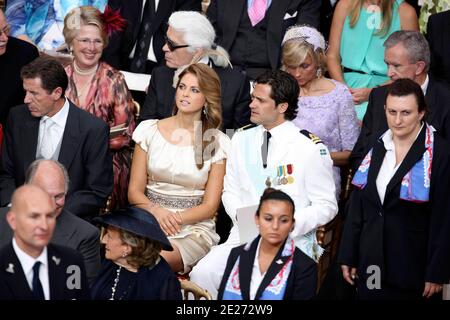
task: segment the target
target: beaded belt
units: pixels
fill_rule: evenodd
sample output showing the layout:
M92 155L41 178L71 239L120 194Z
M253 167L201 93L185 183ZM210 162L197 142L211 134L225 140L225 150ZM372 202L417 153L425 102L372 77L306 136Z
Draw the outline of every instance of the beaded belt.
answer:
M179 196L167 195L155 192L156 191L151 191L147 189L145 193L148 199L157 204L163 207L167 208L182 209L191 208L197 206L201 204L204 196Z

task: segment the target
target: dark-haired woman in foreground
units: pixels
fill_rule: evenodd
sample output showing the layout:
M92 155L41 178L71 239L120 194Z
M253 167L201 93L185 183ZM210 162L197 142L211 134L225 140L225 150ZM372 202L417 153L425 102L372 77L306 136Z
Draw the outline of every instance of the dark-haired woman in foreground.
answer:
M294 216L295 206L293 200L285 193L279 190L268 188L262 196L254 219L260 234L250 243L232 249L228 259L226 268L219 289L218 300L301 300L310 299L315 296L317 276L317 267L315 262L296 247L294 241L289 237L289 233L293 230L295 222Z

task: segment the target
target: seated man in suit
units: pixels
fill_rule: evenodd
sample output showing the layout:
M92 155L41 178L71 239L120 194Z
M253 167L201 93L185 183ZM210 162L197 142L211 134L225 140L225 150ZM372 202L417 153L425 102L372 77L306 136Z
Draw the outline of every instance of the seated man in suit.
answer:
M80 109L63 96L68 84L66 72L60 63L52 59L40 57L24 67L21 73L23 84L26 94L24 104L11 109L7 123L1 159L0 178L0 205L5 206L10 202L12 191L25 182L25 171L34 160L40 158L57 160L66 167L69 174L70 183L65 206L67 210L79 216L88 219L98 215L100 208L104 207L113 185L112 160L109 150L109 129L106 123L87 112Z
M20 69L27 64L39 56L38 51L36 47L26 42L13 37L9 36L10 31L10 27L1 8L0 11L0 86L1 90L0 101L0 124L5 125L9 110L14 106L23 103L24 93L22 86L22 82L20 78Z
M440 135L448 140L450 139L450 87L445 83L439 81L428 74L430 63L430 50L427 41L423 35L416 31L408 31L402 30L392 33L384 43L385 49L385 61L388 67L388 75L392 80L396 80L400 78L409 78L419 84L424 92L429 111L426 120ZM383 86L373 89L369 97L369 101L366 113L364 117L360 134L350 157L350 165L355 173L362 160L369 150L368 147L388 129L385 111L385 103L387 95L387 86Z
M150 74L154 66L164 63L164 54L162 48L165 43L164 39L167 28L167 22L170 15L176 11L201 11L201 0L109 0L108 5L114 10L120 10L120 14L127 22L125 30L112 34L109 41L108 47L104 49L103 59L117 69L139 73L145 73ZM146 24L150 26L146 29Z
M217 32L217 43L225 48L230 54L233 66L243 70L251 79L255 79L259 74L268 69L274 70L279 68L281 55L281 42L287 28L295 24L306 24L318 28L319 22L321 1L313 0L285 0L281 1L267 0L212 0L207 11L207 15Z
M166 42L163 48L165 53L166 65L155 68L152 74L145 103L141 111L141 120L166 118L172 115L175 95L174 81L173 80L176 69L182 70L182 67L194 62L200 62L210 65L218 75L221 82L222 120L222 130L238 128L249 123L250 84L247 78L239 72L228 67L229 63L228 55L224 49L214 43L215 32L211 24L205 16L200 13L192 11L180 11L172 14L169 19L169 27L167 31Z
M37 186L28 185L17 188L13 195L11 208L7 215L7 220L14 232L13 240L0 249L0 300L53 300L90 299L89 290L82 256L76 250L61 246L49 244L56 224L56 206L53 198Z
M100 237L98 229L89 223L64 209L65 198L68 188L69 181L67 171L64 166L55 160L50 160L40 159L33 162L27 170L26 183L37 186L41 188L54 198L56 205L56 227L51 242L55 244L69 247L75 249L83 255L87 275L89 283L92 283L96 276L100 267L100 245L99 241ZM6 214L10 208L0 208L0 248L11 241L12 235L12 231L6 220Z
M432 75L445 81L450 85L450 43L449 39L450 27L450 10L430 15L427 25L427 37L431 51L431 63L430 72Z

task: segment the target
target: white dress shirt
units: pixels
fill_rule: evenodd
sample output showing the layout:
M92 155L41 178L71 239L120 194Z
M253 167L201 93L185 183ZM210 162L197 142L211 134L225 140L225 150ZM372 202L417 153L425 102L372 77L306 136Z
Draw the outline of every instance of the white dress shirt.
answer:
M423 90L424 95L426 95L426 93L428 86L429 82L429 78L428 73L424 82L421 86L422 92Z
M28 283L31 290L33 290L32 286L33 276L33 266L37 261L41 262L39 270L39 275L40 281L42 285L44 294L46 300L50 300L49 276L48 267L47 251L47 247L45 247L40 255L36 258L32 257L19 248L14 237L12 241L13 248L18 258L25 275Z
M401 162L396 165L396 160L395 147L392 137L393 139L392 131L388 130L382 139L386 152L376 180L377 191L379 195L381 202L383 205L387 186L402 162ZM422 123L420 130L417 134L416 139L421 131L424 124Z
M257 248L254 261L251 277L250 290L250 300L255 300L255 296L257 292L266 273L261 273L261 271L259 267L259 254L260 250L261 238L260 239Z
M53 153L54 153L62 138L64 133L65 127L67 120L69 109L69 103L68 99L65 99L65 102L62 108L56 114L51 117L43 116L40 121L38 139L38 143L36 151L36 158L40 155L41 146L44 139L51 139L51 144L53 148ZM51 133L50 137L44 137L45 133L44 126L45 121L49 118L55 123L50 129Z

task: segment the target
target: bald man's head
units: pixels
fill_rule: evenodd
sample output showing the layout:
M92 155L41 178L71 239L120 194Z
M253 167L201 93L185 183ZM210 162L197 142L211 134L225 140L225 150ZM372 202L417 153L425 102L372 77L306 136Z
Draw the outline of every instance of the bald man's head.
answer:
M27 184L35 185L41 188L49 194L54 199L57 208L56 212L58 216L61 212L65 203L65 197L68 187L68 175L63 165L54 160L44 160L40 159L33 162L30 166L27 172L26 181Z
M19 247L29 255L35 257L39 256L44 248L49 242L53 234L56 222L56 206L52 197L39 187L32 185L25 185L20 187L13 193L12 200L12 206L7 216L7 220L14 233L14 237Z

